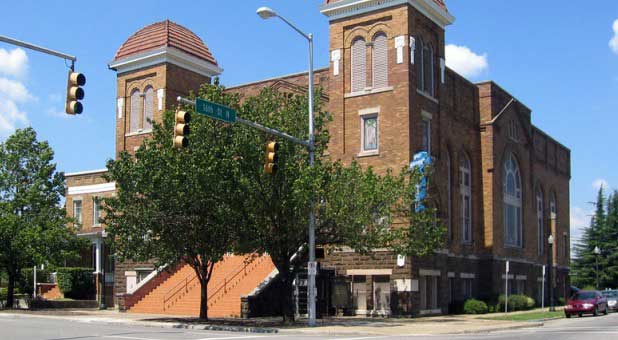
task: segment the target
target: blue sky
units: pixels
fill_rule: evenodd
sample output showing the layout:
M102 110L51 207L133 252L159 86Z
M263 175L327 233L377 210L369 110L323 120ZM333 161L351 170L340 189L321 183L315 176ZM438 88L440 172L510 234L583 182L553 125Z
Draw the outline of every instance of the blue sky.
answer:
M291 0L161 1L122 1L72 2L10 1L2 0L2 8L12 8L1 15L0 34L61 50L78 57L77 69L87 75L85 110L82 116L70 117L63 113L67 67L63 61L31 51L16 51L12 46L0 43L0 140L14 128L31 125L53 146L60 169L68 172L102 168L106 160L114 155L115 72L106 69L117 48L135 31L148 24L168 18L192 30L205 41L225 71L222 76L223 84L232 85L306 69L305 44L296 34L276 20L264 21L255 15L255 8L265 5L270 6L316 36L316 66L328 66L328 21L318 11L321 0ZM618 2L613 0L597 1L591 6L581 2L524 0L516 1L447 0L448 9L458 20L447 29L448 63L473 81L493 79L533 110L533 123L569 147L572 152L571 215L572 229L585 225L599 183L618 189L618 180L615 133L618 122L618 37L610 42L618 28ZM68 13L81 18L82 25L68 25Z

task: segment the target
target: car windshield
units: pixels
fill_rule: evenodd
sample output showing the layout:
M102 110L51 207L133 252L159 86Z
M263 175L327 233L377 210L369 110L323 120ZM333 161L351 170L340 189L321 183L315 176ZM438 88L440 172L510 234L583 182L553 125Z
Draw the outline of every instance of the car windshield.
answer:
M594 299L596 295L594 292L580 292L573 295L572 300L585 300Z
M614 290L610 291L603 291L602 294L603 296L608 297L618 297L618 291Z

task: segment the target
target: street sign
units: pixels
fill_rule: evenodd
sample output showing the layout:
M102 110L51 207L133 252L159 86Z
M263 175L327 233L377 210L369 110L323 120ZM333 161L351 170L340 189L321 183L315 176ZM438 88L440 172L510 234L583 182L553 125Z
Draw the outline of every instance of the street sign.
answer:
M198 98L197 98L195 103L195 107L196 113L204 115L214 119L220 120L229 123L235 123L237 119L237 115L236 111L231 108L218 104Z
M317 262L313 261L314 262L308 262L308 274L311 275L316 275L317 273Z

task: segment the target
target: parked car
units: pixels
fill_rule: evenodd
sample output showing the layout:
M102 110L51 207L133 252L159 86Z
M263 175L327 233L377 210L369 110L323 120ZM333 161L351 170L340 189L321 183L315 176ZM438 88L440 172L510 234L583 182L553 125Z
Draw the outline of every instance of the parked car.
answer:
M618 299L618 290L605 290L607 291L602 291L601 293L607 300L608 309L613 312L617 311L618 309L618 303L617 305Z
M584 314L590 314L597 316L601 313L608 315L608 303L606 298L598 291L579 291L568 299L564 309L565 315L568 318L576 314L581 317Z

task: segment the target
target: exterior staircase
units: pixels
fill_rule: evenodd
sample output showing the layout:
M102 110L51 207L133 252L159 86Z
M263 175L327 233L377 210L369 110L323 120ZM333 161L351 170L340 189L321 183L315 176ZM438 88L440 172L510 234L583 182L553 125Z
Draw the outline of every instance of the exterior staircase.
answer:
M222 261L215 264L211 279L208 285L208 317L241 317L241 296L249 294L272 273L275 268L269 256L245 255L233 255L225 257ZM193 269L188 264L181 264L173 273L163 280L158 280L157 284L128 308L128 312L137 313L194 316L199 316L199 312L201 296L200 283Z

